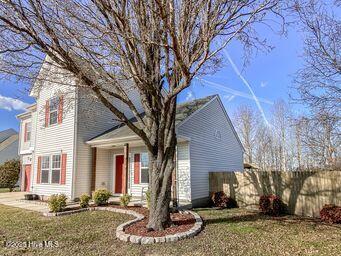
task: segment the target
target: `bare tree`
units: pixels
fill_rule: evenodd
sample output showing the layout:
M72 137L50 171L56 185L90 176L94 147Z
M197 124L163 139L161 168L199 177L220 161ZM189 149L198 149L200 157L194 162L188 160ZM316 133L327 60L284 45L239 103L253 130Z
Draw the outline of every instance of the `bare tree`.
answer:
M303 68L296 73L295 86L300 95L300 101L307 104L311 107L324 111L338 115L341 109L340 105L341 101L341 57L340 53L341 45L341 24L340 17L336 15L340 10L340 1L322 1L311 0L307 1L297 1L295 9L298 15L302 29L304 38L304 49L303 58L305 63Z
M82 1L72 0L67 1L45 0L0 0L0 45L1 71L23 78L30 79L37 77L38 71L46 54L51 61L49 65L56 65L78 80L75 86L87 88L116 116L118 120L125 124L141 138L148 149L149 155L151 202L148 229L159 230L170 224L169 208L171 195L171 174L174 168L174 156L176 144L175 118L177 95L189 86L194 77L214 70L220 60L220 51L233 40L237 40L246 47L263 47L265 42L257 34L255 29L257 24L268 24L269 20L280 16L281 5L282 1L276 0L217 1L209 0L186 1L182 0L125 0L121 1L101 0ZM130 81L131 89L138 91L145 116L141 114L128 94L125 81ZM139 122L134 124L112 101L119 101L130 109ZM37 79L48 79L39 75Z
M254 161L253 157L254 157L255 152L254 151L255 143L255 139L257 127L257 118L254 111L248 106L240 106L237 110L234 116L234 124L238 132L243 145L245 150L245 160L249 163L253 163Z

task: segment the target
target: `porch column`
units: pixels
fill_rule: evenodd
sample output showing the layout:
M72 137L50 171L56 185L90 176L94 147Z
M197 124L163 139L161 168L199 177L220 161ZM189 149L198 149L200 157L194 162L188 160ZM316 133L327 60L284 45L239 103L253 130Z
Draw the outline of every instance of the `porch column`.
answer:
M176 208L178 207L177 188L177 148L173 158L175 163L175 166L172 172L172 205L175 209Z
M98 148L94 147L92 149L92 164L91 181L91 194L94 190L95 192L96 182L96 170L97 154L97 149Z
M128 186L129 168L129 144L127 143L125 144L124 145L124 155L123 172L123 193L126 194L128 193Z

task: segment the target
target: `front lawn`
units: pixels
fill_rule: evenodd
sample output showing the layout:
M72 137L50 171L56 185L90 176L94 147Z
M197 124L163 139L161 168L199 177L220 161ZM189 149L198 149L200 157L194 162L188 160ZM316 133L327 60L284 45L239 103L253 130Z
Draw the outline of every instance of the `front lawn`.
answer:
M26 253L32 255L145 255L253 255L338 255L341 250L341 227L336 225L327 225L317 222L295 218L290 216L274 219L241 209L231 210L198 209L198 213L205 219L206 224L205 228L197 237L170 244L161 244L144 246L125 243L115 239L115 230L118 225L128 220L130 216L103 211L85 212L69 216L50 218L43 217L37 213L0 205L0 240L7 241L31 241L54 240L59 242L59 247L55 249L39 249L31 250L7 249L2 246L0 248L0 255L18 255Z
M9 188L0 188L0 193L10 192ZM21 190L17 187L13 189L13 192L18 191L19 191Z

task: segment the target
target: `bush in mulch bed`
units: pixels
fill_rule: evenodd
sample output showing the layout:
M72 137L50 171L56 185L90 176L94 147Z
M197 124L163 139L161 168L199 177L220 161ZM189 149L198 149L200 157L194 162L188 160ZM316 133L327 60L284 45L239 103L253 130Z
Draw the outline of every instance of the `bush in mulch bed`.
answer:
M232 198L227 196L223 191L219 191L221 192L214 192L211 198L211 202L214 207L225 208L229 208L227 209L234 208L238 208L238 205L235 199Z
M275 195L264 195L260 197L259 203L259 207L260 211L264 214L275 216L278 216L285 213L285 206L282 200L279 196Z
M320 216L321 220L325 222L332 223L341 224L341 208L340 206L332 205L325 205L321 211L320 212Z
M54 194L56 195L51 195L48 201L48 206L51 212L61 212L65 210L66 206L66 202L67 198L66 195L62 194Z

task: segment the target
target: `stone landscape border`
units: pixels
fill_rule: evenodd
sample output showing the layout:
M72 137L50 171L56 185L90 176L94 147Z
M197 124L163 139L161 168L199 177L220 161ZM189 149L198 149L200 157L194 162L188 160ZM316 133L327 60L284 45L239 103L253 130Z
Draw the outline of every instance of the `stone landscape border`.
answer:
M133 235L125 233L124 230L129 226L135 223L144 219L144 215L138 213L132 210L127 210L118 208L110 207L93 207L89 208L85 208L54 213L47 212L43 213L44 216L49 217L68 215L86 211L109 211L117 213L127 214L131 215L136 218L120 225L116 229L116 237L122 241L127 242L138 244L148 244L161 243L174 242L188 238L194 237L196 235L202 230L203 225L203 221L200 216L196 212L190 211L184 211L185 214L191 214L195 218L195 222L192 228L187 231L170 235L159 237L149 237Z

